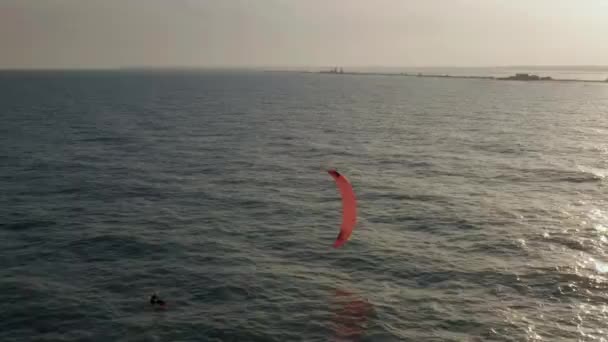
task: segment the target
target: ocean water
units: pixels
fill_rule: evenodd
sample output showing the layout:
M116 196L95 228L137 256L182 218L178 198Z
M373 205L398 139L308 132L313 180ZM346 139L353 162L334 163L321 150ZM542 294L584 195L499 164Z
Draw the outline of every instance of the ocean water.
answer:
M57 72L4 72L0 74L0 260L0 341L608 341L608 201L606 183L608 172L608 84L506 82L481 80L248 72L175 71ZM340 197L326 168L335 167L352 181L359 200L359 223L349 242L341 249L331 248L340 224ZM154 290L168 302L168 310L153 310L146 301Z

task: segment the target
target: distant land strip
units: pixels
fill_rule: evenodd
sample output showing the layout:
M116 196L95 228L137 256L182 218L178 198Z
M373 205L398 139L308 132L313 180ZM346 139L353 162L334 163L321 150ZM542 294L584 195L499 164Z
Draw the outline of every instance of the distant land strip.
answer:
M405 72L399 73L364 72L348 72L331 70L333 71L305 71L283 70L264 70L267 72L289 72L294 73L317 74L342 75L369 76L413 77L434 78L463 79L476 79L491 80L514 81L547 82L566 82L599 83L604 83L608 84L608 79L604 80L565 79L557 79L550 77L540 77L536 75L526 74L517 74L513 76L505 77L483 76L472 76L460 75L438 74L408 73Z

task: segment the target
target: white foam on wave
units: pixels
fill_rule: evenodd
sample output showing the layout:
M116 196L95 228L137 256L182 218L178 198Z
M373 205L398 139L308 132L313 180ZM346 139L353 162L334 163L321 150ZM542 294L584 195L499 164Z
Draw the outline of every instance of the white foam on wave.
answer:
M599 233L604 234L608 231L608 228L605 226L601 224L595 224L594 226L595 230Z
M578 166L579 171L589 174L590 174L601 179L605 179L608 175L608 170L606 169L597 168L593 167L582 166Z
M593 259L592 260L594 264L595 268L595 270L599 273L608 273L608 263Z
M539 341L543 340L542 336L537 333L533 324L529 324L526 330L527 338L528 341Z
M595 230L603 233L608 231L608 212L605 211L598 208L595 208L590 210L587 214L587 216L594 225Z

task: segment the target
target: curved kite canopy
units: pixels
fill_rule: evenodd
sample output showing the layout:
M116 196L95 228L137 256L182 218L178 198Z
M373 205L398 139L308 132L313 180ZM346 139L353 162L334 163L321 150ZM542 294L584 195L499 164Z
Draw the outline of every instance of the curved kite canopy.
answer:
M356 205L356 198L352 186L346 177L335 170L329 170L327 171L332 177L336 183L342 198L342 221L341 228L333 247L338 248L347 242L356 224L356 218L357 214Z

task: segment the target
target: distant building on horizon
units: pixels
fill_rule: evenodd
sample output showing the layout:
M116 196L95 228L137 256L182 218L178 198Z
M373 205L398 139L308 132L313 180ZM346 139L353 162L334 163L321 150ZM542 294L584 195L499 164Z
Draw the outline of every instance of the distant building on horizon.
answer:
M497 79L502 80L516 80L527 81L548 80L552 80L552 78L548 76L546 77L540 77L537 75L530 74L526 73L516 73L516 75L507 77L499 78Z

